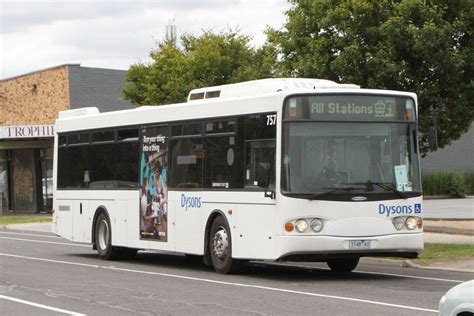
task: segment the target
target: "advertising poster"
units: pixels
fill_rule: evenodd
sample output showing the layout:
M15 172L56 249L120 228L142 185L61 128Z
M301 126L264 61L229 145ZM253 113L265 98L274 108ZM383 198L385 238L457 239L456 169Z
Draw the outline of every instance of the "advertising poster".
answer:
M168 164L167 158L168 136L168 127L163 126L161 127L148 127L142 129L141 150L140 177L140 238L166 242L168 237L168 192L167 188Z

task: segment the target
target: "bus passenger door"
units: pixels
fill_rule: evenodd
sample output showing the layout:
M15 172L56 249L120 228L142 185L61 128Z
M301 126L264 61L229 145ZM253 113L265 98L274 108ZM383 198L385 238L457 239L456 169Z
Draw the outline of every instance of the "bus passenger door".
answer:
M276 218L275 195L275 139L250 140L246 145L246 170L245 187L253 191L244 191L245 199L239 203L235 205L237 211L235 215L235 232L233 236L235 240L233 254L238 258L247 258L270 259L274 258L275 252L275 229Z

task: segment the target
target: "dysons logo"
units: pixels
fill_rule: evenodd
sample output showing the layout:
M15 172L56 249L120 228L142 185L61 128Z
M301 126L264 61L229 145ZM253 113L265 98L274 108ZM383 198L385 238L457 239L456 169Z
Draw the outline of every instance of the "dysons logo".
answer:
M379 204L379 214L381 215L385 215L388 217L391 215L402 215L417 214L421 214L422 210L421 205L420 203L417 203L413 205L391 205Z
M202 197L188 197L183 194L181 194L181 207L185 208L187 212L188 207L189 208L201 208L201 203L202 205L201 198Z

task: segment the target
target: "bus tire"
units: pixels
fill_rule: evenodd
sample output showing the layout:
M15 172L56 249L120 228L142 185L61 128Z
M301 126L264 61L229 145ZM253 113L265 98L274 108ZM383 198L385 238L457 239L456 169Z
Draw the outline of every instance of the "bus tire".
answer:
M331 270L331 271L341 273L346 272L350 272L356 268L359 262L359 258L346 258L344 259L335 259L329 260L328 259L327 264Z
M209 252L213 266L216 272L224 274L229 274L236 273L242 268L243 261L232 258L232 245L231 232L227 221L221 216L217 216L212 223L209 238Z
M97 216L97 221L95 227L95 240L98 254L101 259L108 260L113 260L119 258L121 254L120 248L112 246L112 233L111 228L110 221L107 215L103 211Z

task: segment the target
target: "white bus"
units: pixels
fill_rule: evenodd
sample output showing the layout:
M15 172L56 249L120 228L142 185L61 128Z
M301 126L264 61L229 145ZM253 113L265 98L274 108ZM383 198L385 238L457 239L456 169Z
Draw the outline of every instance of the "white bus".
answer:
M316 79L265 79L236 84L197 89L190 92L187 103L162 106L145 106L135 109L103 113L92 107L61 112L56 122L54 161L54 232L74 242L91 243L102 259L110 259L134 256L138 250L156 250L183 253L191 257L200 256L219 273L234 273L248 260L275 261L324 261L334 271L349 272L357 266L360 257L369 256L416 257L423 250L422 205L417 128L417 99L414 93L361 89L357 86Z

